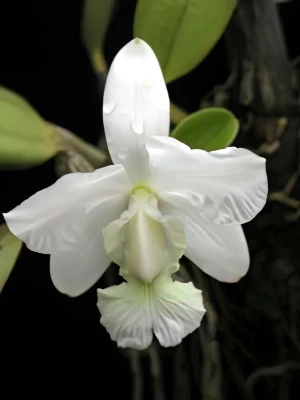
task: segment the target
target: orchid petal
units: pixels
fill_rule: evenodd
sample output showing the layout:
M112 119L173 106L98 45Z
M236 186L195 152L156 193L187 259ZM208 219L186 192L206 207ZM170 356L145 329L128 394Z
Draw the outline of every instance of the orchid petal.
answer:
M91 210L86 214L85 221L81 229L81 235L76 246L70 249L58 251L51 254L50 263L50 274L54 285L59 291L72 297L79 296L91 287L104 273L111 262L105 251L103 238L102 229L124 209L124 204L121 200L116 198L102 203Z
M104 226L100 223L103 216L105 225L123 212L127 205L128 197L128 180L123 167L119 165L99 169L92 173L76 173L65 175L51 186L37 193L9 212L4 215L7 224L12 233L23 241L29 249L40 253L49 254L55 252L72 250L82 242L83 232L87 232L89 228L87 224L89 212L97 207L99 213L98 226L100 235Z
M195 222L190 218L186 218L186 234L188 245L185 255L195 264L206 273L216 279L223 282L231 283L239 281L248 271L250 262L247 243L241 225L226 226L214 224L204 221L200 224Z
M268 186L264 159L245 149L239 149L233 147L208 153L202 150L192 150L187 146L173 138L165 137L152 137L147 140L147 148L150 157L151 179L151 188L158 193L160 199L167 201L175 206L180 208L193 219L196 215L208 221L218 224L240 224L250 221L259 213L265 204L267 196Z
M160 205L160 209L164 215L171 215L178 219L184 221L187 244L185 255L189 259L207 274L220 281L230 283L239 281L248 271L250 262L247 242L241 225L227 225L215 224L204 220L195 213L193 218L188 216L181 210L173 206L166 202L162 201Z
M169 135L169 99L163 76L157 59L154 53L147 43L139 39L134 39L121 49L115 58L110 68L106 83L104 95L103 116L107 143L111 157L114 163L122 163L134 183L146 179L148 171L148 157L145 148L145 138L155 135Z
M151 284L146 284L131 277L127 278L128 282L105 289L98 289L98 307L101 313L100 321L107 330L113 340L117 341L118 347L128 347L140 350L147 348L152 343L152 328L162 346L168 347L178 345L182 339L199 327L205 311L201 291L196 289L192 283L185 283L175 282L167 275L158 276Z
M170 278L166 279L163 277L154 282L155 287L153 291L155 294L153 301L153 332L162 346L166 347L175 346L181 343L181 340L198 328L205 313L205 309L203 303L202 292L194 287L193 283L183 283L174 281Z
M146 293L144 284L136 280L132 280L130 284L124 282L120 285L97 290L98 296L98 301L97 305L101 314L100 322L107 330L112 340L116 341L119 347L127 348L127 347L139 350L147 348L151 343L153 338L151 317L147 307Z

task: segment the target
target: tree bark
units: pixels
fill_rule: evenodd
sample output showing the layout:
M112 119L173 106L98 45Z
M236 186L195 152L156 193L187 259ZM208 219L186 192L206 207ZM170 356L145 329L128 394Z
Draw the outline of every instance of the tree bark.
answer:
M228 55L232 71L230 96L221 97L229 100L228 105L241 120L241 129L237 143L266 157L270 198L264 210L250 223L244 226L251 257L251 267L246 277L232 287L206 278L209 283L209 293L214 302L218 318L218 337L222 338L220 348L222 363L222 386L224 390L224 399L238 398L247 400L272 399L297 399L296 393L300 368L299 303L300 271L297 265L300 254L298 242L300 235L300 227L295 222L299 217L299 189L298 185L299 167L299 105L297 101L299 87L295 86L295 74L288 59L285 43L275 2L271 0L241 0L225 36Z

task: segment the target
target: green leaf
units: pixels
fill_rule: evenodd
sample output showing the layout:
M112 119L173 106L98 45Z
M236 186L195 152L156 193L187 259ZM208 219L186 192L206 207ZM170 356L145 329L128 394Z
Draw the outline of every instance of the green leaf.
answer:
M99 72L104 72L103 69L106 69L105 62L102 53L105 36L111 17L113 11L115 0L85 0L84 5L84 10L82 26L82 34L83 42L89 53L94 67Z
M146 41L152 48L156 54L162 68L166 82L169 82L189 72L204 59L221 36L225 29L236 6L237 0L139 0L136 9L134 23L134 35Z
M25 99L13 92L3 87L0 87L0 168L26 168L40 164L53 157L60 149L60 145L57 135L51 125L44 121Z
M6 224L1 224L0 227L0 292L1 292L14 266L20 252L22 245L22 241L13 235L9 230Z
M222 108L208 108L191 114L179 123L172 132L171 136L181 141L193 149L200 149L208 151L218 150L228 147L234 140L239 129L239 122L231 112Z

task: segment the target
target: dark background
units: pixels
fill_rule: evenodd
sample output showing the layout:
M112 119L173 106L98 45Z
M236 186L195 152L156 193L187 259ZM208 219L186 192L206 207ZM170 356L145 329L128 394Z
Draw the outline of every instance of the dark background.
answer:
M103 285L102 280L85 294L75 299L70 299L55 290L49 277L49 257L31 252L24 246L16 265L0 297L0 398L10 399L20 395L33 398L49 396L92 398L114 398L121 395L125 398L130 398L131 376L127 358L119 353L103 327L99 323L99 314L96 304L96 287ZM94 145L103 132L102 119L102 95L85 50L80 40L80 29L83 1L74 0L70 1L54 0L30 2L20 1L2 2L0 6L0 83L24 96L39 112L46 119L69 129ZM172 101L189 111L198 110L201 97L217 84L224 82L228 74L224 43L222 39L203 63L187 76L169 85L169 91ZM0 212L6 212L34 193L52 184L56 179L53 169L53 161L27 171L15 172L0 172ZM109 65L119 49L132 38L132 25L135 1L121 0L109 27L105 44L105 55ZM279 6L291 59L300 54L299 2Z

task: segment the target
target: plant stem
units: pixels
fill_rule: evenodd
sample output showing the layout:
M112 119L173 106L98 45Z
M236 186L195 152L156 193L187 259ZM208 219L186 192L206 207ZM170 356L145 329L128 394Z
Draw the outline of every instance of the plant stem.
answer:
M90 144L86 142L80 138L70 131L62 127L53 124L53 127L57 133L61 142L62 150L69 151L67 150L72 150L81 154L85 158L92 164L94 168L100 168L110 164L109 156L105 152Z

